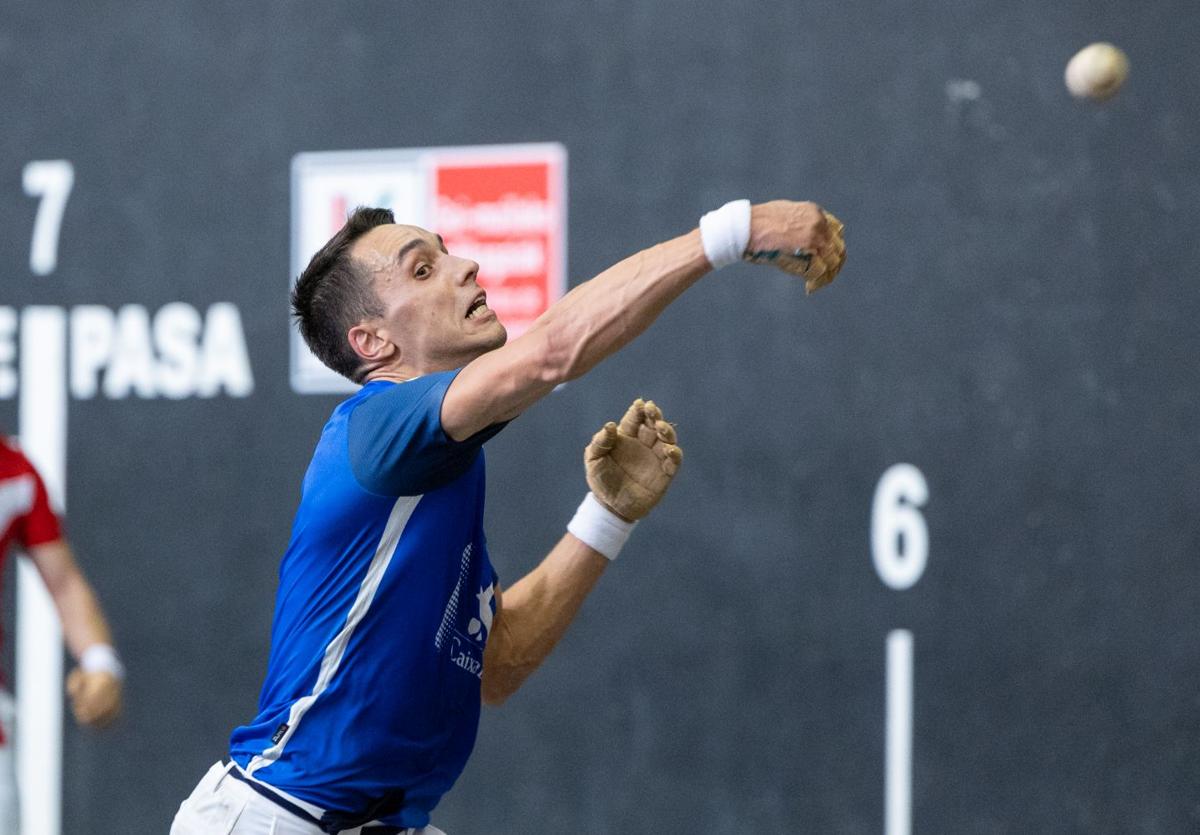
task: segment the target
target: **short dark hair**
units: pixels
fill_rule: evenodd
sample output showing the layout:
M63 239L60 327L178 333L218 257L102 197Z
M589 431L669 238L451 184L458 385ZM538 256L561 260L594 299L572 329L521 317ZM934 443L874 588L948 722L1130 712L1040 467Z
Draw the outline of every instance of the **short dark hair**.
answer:
M373 288L371 275L349 254L352 244L376 226L395 223L393 211L359 206L350 214L345 225L315 254L294 285L291 295L291 307L302 336L312 352L329 368L357 383L368 370L348 343L347 334L350 328L365 319L384 315L383 306Z

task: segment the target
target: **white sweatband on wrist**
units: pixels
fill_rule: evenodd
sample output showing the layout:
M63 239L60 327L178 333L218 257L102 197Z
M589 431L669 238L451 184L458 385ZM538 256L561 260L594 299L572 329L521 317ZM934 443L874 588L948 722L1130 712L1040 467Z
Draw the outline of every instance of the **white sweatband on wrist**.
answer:
M749 244L751 225L751 205L747 199L732 201L704 215L699 222L704 253L715 270L741 260Z
M601 504L589 490L567 527L568 531L578 539L610 560L614 561L637 523L625 521Z
M123 680L125 676L125 668L115 650L110 644L92 644L81 654L79 667L86 672L107 672L119 680Z

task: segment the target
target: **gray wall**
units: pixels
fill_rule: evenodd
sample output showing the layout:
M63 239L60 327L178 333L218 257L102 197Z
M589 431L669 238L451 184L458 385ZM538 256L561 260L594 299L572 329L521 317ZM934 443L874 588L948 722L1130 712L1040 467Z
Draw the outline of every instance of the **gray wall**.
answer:
M584 489L579 451L587 436L637 394L655 397L677 424L688 460L670 496L638 533L550 662L505 708L485 713L475 757L435 820L451 833L881 832L883 815L884 647L891 628L915 634L914 829L919 832L1190 832L1200 827L1197 613L1200 609L1198 366L1200 16L1194 2L879 2L383 4L45 1L0 11L0 256L5 264L0 306L234 302L244 323L256 388L249 398L72 401L68 469L70 533L108 609L131 670L126 719L106 735L67 729L64 809L66 833L164 833L176 806L254 708L265 659L277 567L309 451L335 398L293 395L288 384L284 287L289 255L289 159L299 151L558 140L569 152L569 280L578 283L629 252L691 228L700 213L736 196L815 198L846 221L849 260L837 284L810 299L782 273L740 265L700 283L633 346L527 413L489 446L489 544L503 579L512 583L555 542ZM928 480L929 567L910 591L887 589L872 568L868 531L873 490L885 468L904 460ZM54 276L35 279L27 264L35 202L21 191L23 164L68 158L77 172ZM1061 85L1063 64L1077 48L1101 38L1121 43L1135 66L1129 87L1105 108L1074 103ZM0 401L0 421L15 428L16 400Z

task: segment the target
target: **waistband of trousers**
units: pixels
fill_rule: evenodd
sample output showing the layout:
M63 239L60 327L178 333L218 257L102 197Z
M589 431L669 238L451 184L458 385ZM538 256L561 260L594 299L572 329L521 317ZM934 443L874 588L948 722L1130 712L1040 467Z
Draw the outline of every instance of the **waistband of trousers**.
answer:
M406 828L376 823L371 823L348 830L332 830L321 819L327 811L314 805L291 797L269 785L250 776L235 762L231 761L228 765L228 774L235 779L246 784L254 791L280 808L320 829L329 835L338 835L338 833L353 833L357 835L402 835L410 831Z

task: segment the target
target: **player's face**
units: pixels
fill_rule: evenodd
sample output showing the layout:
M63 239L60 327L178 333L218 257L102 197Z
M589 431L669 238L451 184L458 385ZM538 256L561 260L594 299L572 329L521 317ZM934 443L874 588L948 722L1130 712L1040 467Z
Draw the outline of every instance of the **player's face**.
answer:
M423 373L459 367L479 356L504 344L507 336L505 328L486 303L486 294L476 281L479 266L476 262L449 254L439 236L417 227L401 225L383 225L373 229L356 242L353 252L372 272L374 290L385 308L381 333L399 347L402 361Z

